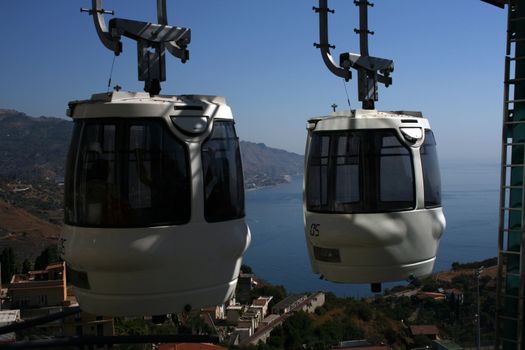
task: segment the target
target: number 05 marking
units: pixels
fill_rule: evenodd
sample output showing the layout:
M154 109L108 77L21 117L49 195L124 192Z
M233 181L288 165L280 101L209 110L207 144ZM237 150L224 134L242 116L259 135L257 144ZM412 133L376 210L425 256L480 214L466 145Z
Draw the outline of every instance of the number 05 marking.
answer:
M319 231L320 224L311 224L310 229L310 235L314 237L318 237L320 234L320 229Z

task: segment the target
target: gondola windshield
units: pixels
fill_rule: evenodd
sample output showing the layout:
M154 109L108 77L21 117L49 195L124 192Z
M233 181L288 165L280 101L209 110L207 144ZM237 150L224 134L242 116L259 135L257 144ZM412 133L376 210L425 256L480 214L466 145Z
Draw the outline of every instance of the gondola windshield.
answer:
M106 119L75 121L74 133L71 150L68 156L66 181L65 220L67 224L94 227L143 227L187 223L190 218L190 191L191 187L190 182L187 150L183 143L176 139L168 129L162 120L120 119Z
M333 213L366 213L399 211L415 209L414 172L412 158L409 148L398 137L394 130L382 129L369 130L357 130L314 132L312 136L308 165L306 192L307 209L312 212Z

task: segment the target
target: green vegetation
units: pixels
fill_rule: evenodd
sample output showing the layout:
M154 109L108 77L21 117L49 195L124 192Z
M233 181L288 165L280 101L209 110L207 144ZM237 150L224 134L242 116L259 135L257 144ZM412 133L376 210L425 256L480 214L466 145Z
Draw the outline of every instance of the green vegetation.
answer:
M38 218L56 225L61 225L63 222L63 193L64 187L57 184L53 179L47 180L42 178L36 179L32 179L28 182L22 182L18 178L4 177L0 176L0 199L1 199L19 208L22 208ZM17 191L14 189L24 189L28 187L28 191Z
M191 312L177 315L175 314L168 315L162 322L157 324L153 322L153 319L145 318L115 318L114 323L115 335L125 336L138 335L158 335L181 334L214 334L209 326L203 321L198 312ZM148 350L156 348L154 344L140 344L138 345L120 345L118 349L141 349Z
M242 264L240 268L242 274L243 273L248 274L252 274L253 272L251 267L245 264Z
M49 264L56 263L62 261L58 253L58 249L56 245L51 245L44 249L41 254L37 257L34 263L34 270L44 270Z
M17 272L14 252L12 248L8 247L9 248L4 248L0 256L1 272L1 276L2 284L10 283L12 276Z
M441 339L449 339L468 348L474 346L475 334L474 318L477 311L477 281L474 276L473 269L482 266L493 266L495 260L489 259L479 263L455 264L454 272L442 279L435 276L420 280L407 286L401 286L390 289L382 296L359 300L352 298L338 298L332 293L325 293L326 301L324 305L316 310L314 314L296 313L290 317L280 326L275 328L265 344L248 346L243 349L273 350L278 349L326 349L346 340L366 339L373 344L386 344L396 349L406 349L431 345L431 338L423 335L413 336L410 332L410 325L434 325L438 327ZM494 338L495 296L495 281L488 276L483 276L480 280L481 326L482 344L492 345ZM281 299L286 296L284 288L266 285L255 289L253 295L274 295Z
M22 266L22 274L27 274L31 269L32 271L32 266L29 260L27 258L23 261Z
M43 270L50 264L61 261L56 246L52 245L43 250L41 254L36 258L33 269L30 262L27 258L21 264L16 261L14 251L11 247L5 248L2 251L0 255L1 275L2 284L6 284L10 283L11 279L14 274L21 273L25 274L32 270Z

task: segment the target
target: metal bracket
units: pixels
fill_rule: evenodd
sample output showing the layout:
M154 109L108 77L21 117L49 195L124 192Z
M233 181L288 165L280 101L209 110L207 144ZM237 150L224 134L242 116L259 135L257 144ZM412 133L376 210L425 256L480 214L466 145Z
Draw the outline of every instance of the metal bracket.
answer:
M161 88L159 83L166 80L165 67L165 49L184 63L189 59L189 53L187 47L191 41L191 30L187 28L169 26L167 23L166 0L157 0L157 17L159 24L116 18L109 20L109 29L107 29L103 14L113 14L113 12L102 9L102 0L92 0L92 9L81 9L82 12L88 12L93 15L95 27L98 35L105 47L113 51L118 56L122 51L121 37L124 36L137 42L138 69L138 79L145 82L144 90L152 95L159 95Z
M359 29L355 28L354 31L357 34L365 33L368 34L373 35L376 34L372 31L368 31L370 30L363 31Z
M359 6L360 14L360 28L353 31L360 35L360 54L346 53L340 54L338 67L334 62L330 53L329 49L335 49L335 46L329 44L328 39L328 13L333 11L328 8L327 0L319 0L319 8L313 7L314 12L319 13L320 39L320 44L314 43L315 47L321 49L321 53L325 64L331 72L337 76L342 77L347 81L351 78L351 73L350 69L354 69L358 71L358 92L359 100L362 101L364 109L374 109L374 102L378 100L378 93L377 82L382 83L387 87L392 84L392 79L390 76L394 69L394 65L392 60L369 56L368 49L368 35L372 35L375 33L368 30L368 15L367 8L375 5L365 0L355 0L354 4Z
M334 45L327 44L323 44L313 43L314 47L319 48L323 48L334 49L337 47Z
M374 101L378 101L378 82L383 84L387 87L392 84L392 79L390 76L394 69L394 64L392 60L385 59L371 56L363 56L351 53L345 53L340 55L340 65L345 67L348 66L357 70L358 72L358 97L360 101L362 101L364 109L374 109Z
M314 12L318 13L322 11L334 14L335 12L335 10L327 8L328 7L324 8L313 7L311 8L315 11Z
M374 6L374 4L370 2L362 0L354 0L354 4L357 6L364 5L372 7Z

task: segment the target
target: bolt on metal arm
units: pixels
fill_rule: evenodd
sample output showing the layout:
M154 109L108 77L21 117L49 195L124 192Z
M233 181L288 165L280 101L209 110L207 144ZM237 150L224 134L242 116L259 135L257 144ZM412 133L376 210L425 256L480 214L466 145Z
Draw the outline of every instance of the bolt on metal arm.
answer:
M165 67L165 54L166 49L184 63L189 59L189 52L187 48L191 40L191 30L187 28L169 26L167 23L166 0L157 0L157 17L159 24L116 18L109 21L109 30L106 26L103 15L114 13L102 9L101 0L92 0L92 9L81 9L81 11L88 12L94 17L94 21L98 36L104 45L118 56L122 51L121 37L124 36L137 41L138 69L138 79L145 82L144 90L152 95L159 95L161 88L159 83L166 80Z

